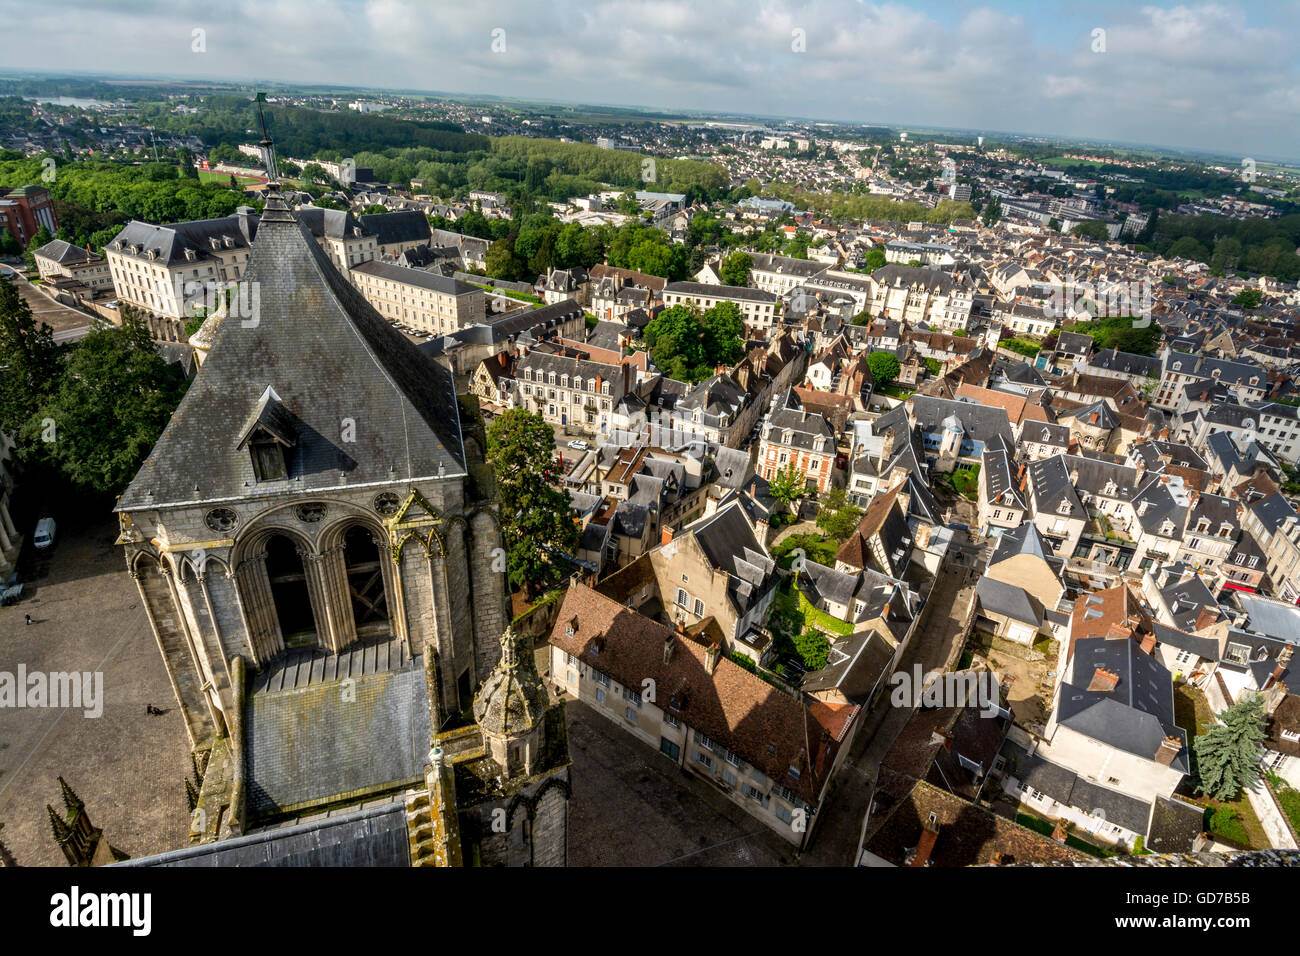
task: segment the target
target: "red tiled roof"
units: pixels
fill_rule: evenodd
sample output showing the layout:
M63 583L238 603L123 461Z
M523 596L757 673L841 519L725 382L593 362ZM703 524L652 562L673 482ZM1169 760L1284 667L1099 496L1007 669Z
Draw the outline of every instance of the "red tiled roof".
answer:
M567 592L549 642L626 687L641 688L647 677L655 681L656 705L675 714L686 724L737 754L809 803L816 803L839 745L859 709L855 706L843 707L821 704L806 707L801 701L767 683L723 656L711 676L706 669L707 648L579 583ZM673 650L667 663L664 659L665 643L671 639ZM797 781L788 775L792 766L800 771Z

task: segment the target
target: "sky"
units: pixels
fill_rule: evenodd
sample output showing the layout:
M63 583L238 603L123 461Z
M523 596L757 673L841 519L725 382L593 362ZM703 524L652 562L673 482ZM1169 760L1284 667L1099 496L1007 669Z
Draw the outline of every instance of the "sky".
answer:
M828 0L339 0L58 0L0 0L0 69L166 75L199 79L258 80L499 95L566 102L804 117L809 119L1013 132L1210 150L1230 156L1300 160L1300 0L1153 5L1111 2L913 0L907 4Z

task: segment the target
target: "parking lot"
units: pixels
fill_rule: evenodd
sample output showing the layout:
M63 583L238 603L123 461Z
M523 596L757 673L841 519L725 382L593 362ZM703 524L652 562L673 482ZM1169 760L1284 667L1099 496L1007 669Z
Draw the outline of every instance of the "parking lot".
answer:
M0 821L5 824L0 836L20 865L64 865L64 856L52 839L46 805L62 808L57 777L62 775L85 803L90 818L112 845L135 857L187 844L188 818L183 779L189 768L188 743L157 645L115 539L118 522L102 515L89 524L60 520L53 551L37 560L23 559L26 594L19 604L0 609L0 672L16 675L21 664L27 673L76 672L102 673L103 705L100 717L86 716L85 708L0 708ZM147 703L164 709L163 716L147 716ZM24 614L30 614L35 623L26 626Z

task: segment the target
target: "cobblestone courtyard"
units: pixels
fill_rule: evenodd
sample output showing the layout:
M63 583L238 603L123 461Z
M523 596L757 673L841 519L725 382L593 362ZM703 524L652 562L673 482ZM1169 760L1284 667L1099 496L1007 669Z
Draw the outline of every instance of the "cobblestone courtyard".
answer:
M134 857L179 847L187 843L188 827L183 779L189 768L187 740L159 652L115 539L118 522L110 518L85 529L60 526L52 556L39 564L48 568L44 577L26 580L27 595L16 606L0 609L0 671L15 675L21 663L28 672L103 672L103 716L89 718L79 709L0 708L0 821L6 825L0 835L20 865L64 865L64 857L52 838L45 804L62 809L57 776L62 775L84 801L92 821L113 845ZM146 716L147 703L165 709L163 717ZM30 614L36 623L24 625L24 614Z

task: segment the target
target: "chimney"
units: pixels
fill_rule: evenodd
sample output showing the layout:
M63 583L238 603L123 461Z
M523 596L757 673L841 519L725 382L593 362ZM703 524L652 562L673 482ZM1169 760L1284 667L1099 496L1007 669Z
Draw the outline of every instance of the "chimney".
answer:
M1218 621L1220 614L1217 607L1207 605L1202 607L1197 617L1192 630L1198 632L1205 628L1212 626Z
M1177 736L1170 736L1165 738L1154 756L1155 761L1165 766L1170 766L1181 751L1183 746L1181 738Z
M675 532L673 528L665 525L661 529L661 545L665 545L671 542L675 536Z
M1156 639L1154 633L1148 633L1142 638L1140 646L1142 651L1149 656L1153 654L1156 644Z
M705 662L706 672L711 676L715 673L717 665L721 652L721 643L711 644L706 650L705 657Z
M1107 693L1115 690L1119 679L1118 673L1104 668L1097 668L1088 686L1087 691Z
M906 865L912 867L922 867L927 866L939 833L939 827L932 814L930 819L925 823L916 848L909 854L911 858Z

